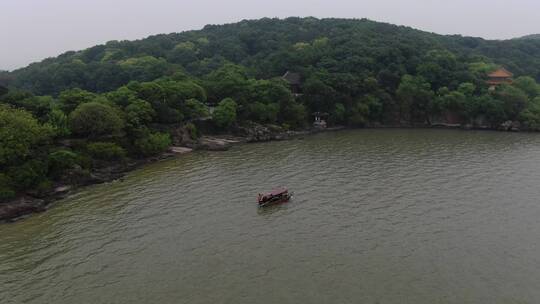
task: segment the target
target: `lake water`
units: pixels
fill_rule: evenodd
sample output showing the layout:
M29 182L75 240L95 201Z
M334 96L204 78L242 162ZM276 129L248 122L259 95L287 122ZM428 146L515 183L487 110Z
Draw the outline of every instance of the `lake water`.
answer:
M124 181L90 187L57 204L49 211L13 224L0 225L0 303L397 303L540 303L540 134L484 132L441 130L357 130L322 134L296 140L235 146L228 152L198 152L148 166L129 174ZM280 185L288 186L296 194L290 203L259 210L255 203L257 193Z

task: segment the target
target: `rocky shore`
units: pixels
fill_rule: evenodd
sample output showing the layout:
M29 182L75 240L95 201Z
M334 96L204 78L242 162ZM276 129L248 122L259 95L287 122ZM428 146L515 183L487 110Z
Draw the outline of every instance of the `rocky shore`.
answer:
M316 129L297 131L287 131L275 126L266 126L255 124L248 126L237 127L229 133L204 136L194 140L187 136L188 132L180 127L170 132L173 136L173 145L167 152L155 157L138 160L130 160L120 163L105 163L100 165L88 174L81 174L75 169L67 179L70 183L59 183L51 190L45 193L27 193L10 202L0 204L0 222L13 222L35 213L46 211L53 202L63 199L75 190L88 185L110 182L121 178L127 173L143 165L199 150L214 151L226 151L236 144L286 140L311 134L322 132L338 131L346 128L341 126L322 130ZM481 128L464 125L438 124L417 126L394 126L374 125L365 127L372 128L399 128L410 127L456 129L469 130L518 131L524 131L517 122L508 121L495 128L487 127Z
M75 168L69 172L67 176L62 180L70 182L62 182L56 183L52 189L44 192L30 191L9 202L0 204L0 223L16 221L34 213L43 212L47 210L53 202L63 199L70 193L75 190L85 186L104 183L116 180L122 178L126 173L146 164L173 157L178 153L170 151L159 156L140 160L131 160L114 164L102 164L90 172L85 172L80 168Z
M173 145L167 152L155 157L138 160L128 160L118 163L100 163L90 172L83 172L82 168L74 168L64 180L64 183L58 183L50 190L44 193L37 193L29 192L9 202L0 204L0 222L13 222L24 218L32 214L46 211L53 203L66 197L74 191L88 185L99 184L113 181L121 178L127 173L143 165L189 153L195 150L218 151L226 151L234 144L285 140L300 136L320 132L320 130L287 131L275 126L264 126L255 124L248 126L234 128L231 133L206 136L193 140L187 134L188 132L181 127L171 131L173 138ZM334 131L343 129L343 127L331 128L324 131Z

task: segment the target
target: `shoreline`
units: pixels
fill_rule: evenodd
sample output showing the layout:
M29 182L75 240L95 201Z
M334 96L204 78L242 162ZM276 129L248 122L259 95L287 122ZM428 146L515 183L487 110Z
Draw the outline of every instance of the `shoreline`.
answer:
M123 178L127 174L145 165L173 158L196 151L226 151L234 145L241 144L288 140L296 137L326 132L337 131L347 129L344 127L336 127L323 130L314 130L273 132L262 134L257 134L250 136L236 136L228 134L203 136L198 140L196 144L189 144L185 146L171 146L168 151L160 155L138 160L131 159L120 165L112 165L94 169L88 179L79 184L57 184L51 192L39 197L27 194L21 195L11 201L0 204L0 224L11 223L27 218L33 214L45 212L57 202L68 197L71 194L88 186L107 183Z
M196 151L228 151L233 145L288 140L308 135L354 129L349 127L340 126L323 129L313 129L297 131L273 132L248 136L238 136L227 134L202 136L195 145L191 144L184 146L171 146L168 151L160 155L138 160L132 159L121 165L113 165L93 170L90 178L82 183L78 184L59 184L49 193L41 197L37 197L26 194L20 196L9 202L0 204L0 224L11 223L24 219L36 213L41 213L46 211L59 201L66 198L71 194L88 186L112 182L121 179L127 174L145 165L173 158ZM434 125L430 126L424 125L410 126L371 125L362 129L431 129L473 131L484 131L507 132L513 130L499 130L491 128L464 128L460 126Z

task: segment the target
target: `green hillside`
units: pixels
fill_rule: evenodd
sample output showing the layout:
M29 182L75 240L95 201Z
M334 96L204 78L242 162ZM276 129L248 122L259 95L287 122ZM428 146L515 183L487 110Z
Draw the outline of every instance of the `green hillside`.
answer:
M482 61L502 65L519 75L530 75L540 80L540 41L522 40L490 41L478 38L455 36L444 36L368 20L297 18L269 19L254 20L224 25L208 25L204 29L174 34L158 35L135 41L113 41L78 52L70 52L36 63L12 73L14 86L26 89L38 94L55 94L66 89L76 87L96 92L112 91L132 80L147 81L182 70L192 75L203 76L229 62L245 66L249 76L266 79L281 75L288 70L311 70L306 72L324 70L331 72L376 77L383 71L397 75L414 74L429 52L433 50L449 50L459 64L458 69L465 70L464 64Z
M246 134L263 124L275 132L308 128L313 121L312 112L326 112L328 125L367 126L429 126L443 123L490 129L540 131L540 40L528 39L494 41L458 36L444 36L367 20L289 18L284 20L264 19L225 25L208 25L203 30L156 36L136 41L113 41L81 51L66 53L9 73L0 73L0 203L22 194L37 196L45 195L57 184L87 183L95 170L126 164L126 160L160 155L172 145L197 145L202 132ZM486 82L488 73L502 66L514 74L514 79L491 89ZM290 83L280 77L288 70L289 76Z
M531 39L536 40L540 39L540 34L533 34L525 36L518 38L519 39Z

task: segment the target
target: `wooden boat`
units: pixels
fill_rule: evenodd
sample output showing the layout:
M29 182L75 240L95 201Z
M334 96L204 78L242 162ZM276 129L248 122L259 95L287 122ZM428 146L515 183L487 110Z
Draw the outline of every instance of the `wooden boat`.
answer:
M262 207L274 204L284 203L289 201L293 194L289 193L289 192L287 188L276 188L270 192L264 193L258 195L258 201L259 207Z

